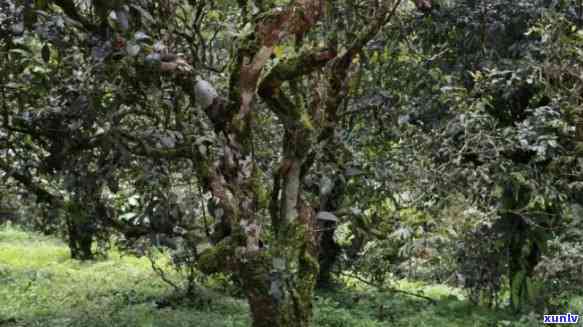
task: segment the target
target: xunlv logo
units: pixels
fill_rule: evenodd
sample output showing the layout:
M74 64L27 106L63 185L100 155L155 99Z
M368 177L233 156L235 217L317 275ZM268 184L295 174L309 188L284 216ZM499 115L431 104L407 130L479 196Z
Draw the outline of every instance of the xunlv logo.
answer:
M566 313L568 314L554 315L544 315L544 323L546 324L550 323L565 324L575 324L577 323L579 319L579 315L572 314L570 313Z

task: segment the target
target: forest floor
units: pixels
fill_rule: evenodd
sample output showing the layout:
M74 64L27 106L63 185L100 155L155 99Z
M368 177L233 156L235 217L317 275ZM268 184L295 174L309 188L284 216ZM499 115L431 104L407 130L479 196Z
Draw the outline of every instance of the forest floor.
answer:
M148 259L122 255L112 251L107 259L90 262L80 262L70 259L66 245L57 239L23 231L9 226L0 227L0 326L44 326L109 327L128 326L145 327L172 326L221 327L250 326L247 306L244 300L223 295L217 290L209 292L214 295L204 304L186 301L172 305L162 305L176 293L152 269ZM381 293L364 287L350 288L318 294L315 299L314 326L325 327L428 326L532 326L534 321L542 321L542 317L531 317L530 323L517 321L517 317L503 310L497 311L476 307L465 301L461 291L441 285L421 285L412 283L402 283L402 289L421 293L436 300L434 306L425 300L398 293Z

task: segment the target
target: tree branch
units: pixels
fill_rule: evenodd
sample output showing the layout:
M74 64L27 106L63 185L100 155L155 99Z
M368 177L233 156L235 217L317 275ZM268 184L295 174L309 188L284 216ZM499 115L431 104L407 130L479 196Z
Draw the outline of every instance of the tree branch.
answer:
M377 285L357 275L340 272L340 275L356 279L361 282L370 286L372 286L378 289L383 292L390 292L404 294L410 296L417 297L428 301L432 304L437 304L436 300L433 299L424 295L419 294L398 289L390 287L388 287Z
M61 8L66 15L70 18L78 22L87 30L93 32L97 30L97 26L93 24L87 19L79 14L78 10L73 0L54 0L54 3Z
M293 109L296 107L281 90L281 86L283 82L293 80L305 75L309 74L320 68L324 67L327 63L335 57L335 52L327 50L317 50L303 53L296 57L285 60L275 66L260 84L258 93L268 105L273 112L277 114L284 124L289 125L299 122L301 113Z

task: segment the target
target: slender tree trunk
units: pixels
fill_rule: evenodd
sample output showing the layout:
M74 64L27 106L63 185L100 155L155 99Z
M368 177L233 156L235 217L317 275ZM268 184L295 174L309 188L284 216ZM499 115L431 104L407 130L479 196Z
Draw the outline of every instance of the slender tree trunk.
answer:
M79 260L91 260L94 256L91 248L93 241L93 234L88 224L75 221L75 217L73 217L68 219L67 226L68 235L67 236L68 240L68 244L71 254L71 258Z
M319 256L320 272L318 276L317 283L318 288L328 288L332 286L332 271L340 252L340 246L334 241L335 226L331 223L326 223L323 227L323 231L321 236Z
M89 205L84 203L78 199L77 200L69 202L65 207L66 212L67 236L68 243L72 258L79 260L89 260L93 259L92 245L94 236L94 231L91 225L90 214L85 206Z
M320 235L319 238L319 258L320 270L317 281L317 288L329 288L332 284L332 271L340 253L340 247L335 241L334 236L337 226L337 222L325 221L319 222ZM324 185L320 185L320 211L334 212L339 210L344 196L345 183L343 178L337 176L332 180L327 180L331 188ZM321 184L327 183L323 180Z

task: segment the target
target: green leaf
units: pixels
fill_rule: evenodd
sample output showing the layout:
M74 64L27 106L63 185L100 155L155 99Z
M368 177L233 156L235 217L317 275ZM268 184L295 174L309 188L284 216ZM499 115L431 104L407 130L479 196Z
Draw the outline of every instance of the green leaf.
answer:
M525 284L526 273L523 271L518 271L514 276L512 280L512 282L511 297L513 306L516 308L520 307L523 303L522 302L524 294L522 294L523 285Z
M285 52L285 48L282 46L276 46L274 49L274 55L278 58L280 58L284 56Z
M31 53L30 52L23 49L17 48L19 49L10 49L9 52L12 53L18 54L24 57L30 57L31 55Z

